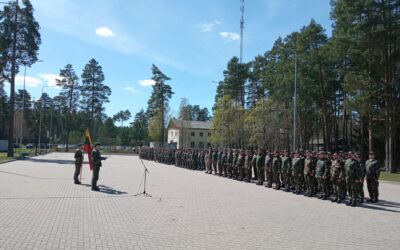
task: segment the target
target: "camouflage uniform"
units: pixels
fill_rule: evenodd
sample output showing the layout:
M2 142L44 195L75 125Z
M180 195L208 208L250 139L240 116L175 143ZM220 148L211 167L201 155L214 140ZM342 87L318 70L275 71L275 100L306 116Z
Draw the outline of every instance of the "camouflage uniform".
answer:
M327 165L327 158L323 157L325 158L321 158L317 161L316 170L316 177L318 184L319 189L321 193L320 197L318 198L325 200L328 198L328 190L327 183L326 179L327 177L326 173L328 168ZM320 152L320 154L324 154L326 153Z
M212 164L213 166L215 176L217 174L218 158L218 150L214 149L212 153Z
M247 156L246 156L244 151L242 150L239 155L239 153L238 152L238 157L236 163L238 172L238 180L241 181L244 179L245 165L246 165L245 160Z
M92 152L93 164L93 174L91 184L92 190L99 190L99 188L97 186L97 182L99 178L99 174L100 168L102 165L101 161L107 159L104 157L102 157L100 151L96 149L95 148Z
M265 161L265 165L264 170L265 168L265 174L267 182L267 187L270 188L272 187L273 178L272 169L272 164L273 158L272 154L267 154Z
M253 156L251 152L249 151L247 151L245 158L244 175L243 177L244 181L249 182L251 182L250 181L252 174L252 160Z
M232 178L233 161L233 154L232 150L230 150L228 151L227 160L227 172L228 178Z
M290 182L292 167L292 161L290 156L285 156L283 157L282 158L282 186L284 186L284 191L289 191L290 189Z
M264 176L264 172L265 156L264 152L261 150L260 149L256 158L256 162L257 176L257 185L262 185L264 182L265 177Z
M304 165L304 173L306 190L307 194L306 195L310 197L312 197L315 193L316 189L315 184L315 178L316 162L314 158L310 155L306 157Z
M339 159L335 159L332 163L331 170L331 176L330 174L332 185L333 183L333 193L335 197L332 201L333 202L341 203L341 201L345 198L346 194L346 189L345 174L344 163L343 161Z
M297 154L294 158L292 163L293 177L295 189L295 193L298 194L300 194L302 190L303 184L303 179L304 163L303 159Z
M358 162L360 178L356 185L357 187L358 201L359 203L363 203L364 201L364 183L366 172L366 167L364 163L358 157Z
M81 150L79 148L75 153L74 157L75 159L75 166L74 179L74 183L77 184L81 184L78 178L80 174L81 169L83 161L83 154Z
M348 159L347 159L345 163L346 179L347 188L350 199L348 205L355 206L356 206L357 202L357 183L359 180L360 176L358 162L354 159L350 158Z
M279 190L281 186L281 181L280 177L281 173L282 161L279 155L275 154L275 155L273 159L272 165L273 177L275 184L275 189Z
M377 202L378 200L379 192L378 187L379 189L380 166L377 160L374 159L370 159L366 161L366 170L367 186L370 198L368 201L371 202ZM372 154L374 153L369 153Z

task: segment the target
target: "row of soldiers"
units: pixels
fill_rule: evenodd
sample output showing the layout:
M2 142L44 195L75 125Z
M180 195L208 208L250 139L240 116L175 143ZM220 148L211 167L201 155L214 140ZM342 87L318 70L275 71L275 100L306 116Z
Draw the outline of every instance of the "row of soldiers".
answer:
M139 155L142 159L153 160L157 162L171 165L174 164L177 166L189 169L196 170L206 170L206 157L208 153L208 150L194 149L180 149L158 148L142 148L139 153Z
M318 194L318 198L325 200L333 195L332 202L341 203L348 194L349 200L348 205L354 206L364 201L364 180L367 179L367 186L370 197L369 202L378 202L380 167L373 151L369 153L369 159L365 162L361 160L359 155L352 152L331 154L322 151L317 154L308 150L304 152L296 151L291 154L286 150L271 152L267 152L262 149L255 150L219 149L200 150L192 149L165 149L157 148L141 150L140 156L147 159L192 169L205 169L206 173L218 175L237 180L249 182L254 178L257 185L263 185L266 180L266 187L278 190L289 191L311 197Z

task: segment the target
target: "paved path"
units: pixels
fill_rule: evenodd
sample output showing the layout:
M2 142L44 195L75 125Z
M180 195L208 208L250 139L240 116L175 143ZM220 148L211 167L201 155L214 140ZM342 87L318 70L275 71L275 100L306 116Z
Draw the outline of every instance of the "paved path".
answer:
M251 184L231 180L206 174L200 171L193 171L146 161L150 174L148 178L148 191L154 198L134 197L142 180L143 168L138 158L133 156L113 156L105 161L100 173L101 192L90 191L90 173L86 164L83 174L82 185L72 185L73 165L72 154L54 153L28 160L0 164L0 249L186 249L400 249L400 185L381 183L381 200L379 204L353 208L343 205L269 189Z

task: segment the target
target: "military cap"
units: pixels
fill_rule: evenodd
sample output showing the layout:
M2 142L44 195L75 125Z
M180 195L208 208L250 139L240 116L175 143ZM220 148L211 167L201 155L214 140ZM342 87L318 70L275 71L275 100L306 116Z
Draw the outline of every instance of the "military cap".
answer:
M324 151L319 151L319 154L326 154L326 152Z
M94 146L101 145L103 145L99 142L96 142L94 145Z
M375 155L374 151L370 151L369 154L370 155Z

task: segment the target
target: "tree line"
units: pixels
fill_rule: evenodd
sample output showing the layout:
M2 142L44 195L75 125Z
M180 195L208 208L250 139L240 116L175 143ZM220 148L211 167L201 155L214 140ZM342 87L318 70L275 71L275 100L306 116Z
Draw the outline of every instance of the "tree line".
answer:
M301 29L281 38L277 38L272 48L248 63L240 63L238 57L233 57L228 63L218 87L215 100L212 144L235 147L264 147L272 150L285 149L297 150L302 149L326 150L330 151L351 150L359 151L364 159L369 150L374 150L381 159L385 159L386 171L395 172L399 159L399 144L400 62L400 2L395 0L364 0L360 1L344 0L331 1L331 18L333 22L332 37L328 36L322 26L313 20ZM295 81L297 95L294 96ZM295 117L293 112L295 107L297 112Z

